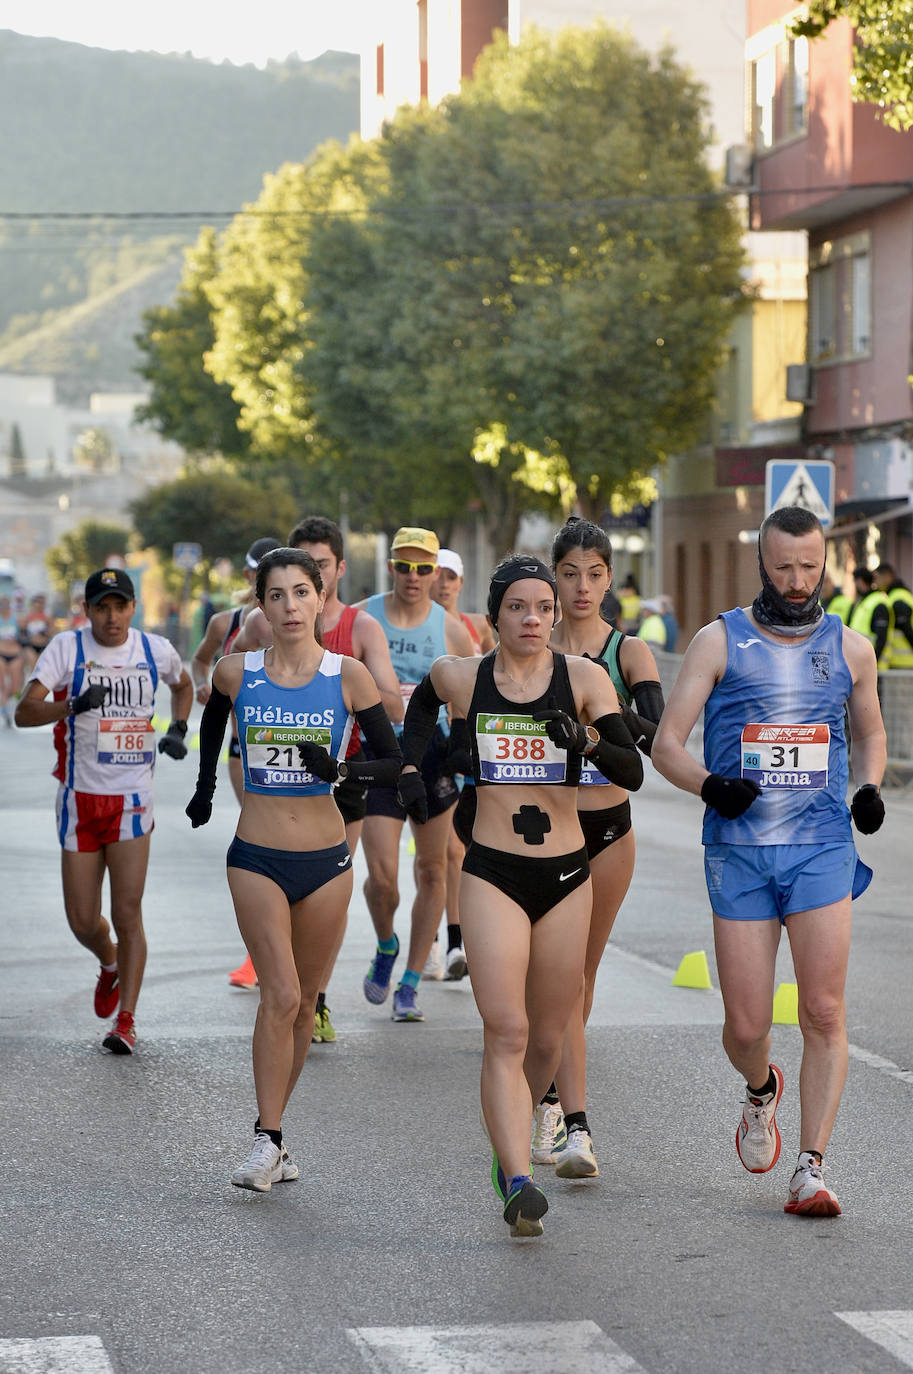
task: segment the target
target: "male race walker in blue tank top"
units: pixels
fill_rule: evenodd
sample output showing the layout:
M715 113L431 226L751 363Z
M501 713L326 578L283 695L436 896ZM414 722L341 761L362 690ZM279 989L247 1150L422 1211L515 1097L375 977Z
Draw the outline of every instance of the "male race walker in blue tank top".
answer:
M471 657L474 644L463 622L431 599L431 586L437 574L438 538L433 531L418 527L401 527L393 537L389 564L392 590L358 603L383 626L405 705L436 659L444 654ZM446 894L446 854L453 809L460 795L452 776L444 771L448 749L446 712L442 709L439 723L423 762L421 773L428 798L428 820L413 827L416 850L415 875L416 889L406 970L394 991L392 1019L403 1022L424 1020L416 1001L416 990L443 913ZM379 943L362 988L368 1001L381 1005L389 994L392 972L400 945L393 925L398 901L399 840L406 813L397 789L378 787L369 791L362 840L368 875L364 891Z
M844 995L850 941L851 903L870 883L873 872L857 857L850 819L863 834L878 831L885 815L879 788L886 762L886 742L877 693L877 669L872 643L823 610L819 598L825 570L825 535L818 519L802 507L781 507L766 517L759 534L758 555L762 590L750 608L731 610L700 630L688 650L654 740L653 763L672 783L704 799L705 874L713 913L715 949L725 1012L723 1048L746 1082L745 1102L735 1138L739 1160L752 1173L765 1173L776 1165L782 1144L774 1115L784 1088L783 1072L769 1061L776 955L782 926L787 930L795 969L803 1045L798 1158L784 1210L795 1215L836 1216L842 1209L823 1179L823 1158L840 1103L848 1062ZM702 709L704 713L704 766L687 751L686 741ZM849 761L844 717L849 721L855 791L847 808Z

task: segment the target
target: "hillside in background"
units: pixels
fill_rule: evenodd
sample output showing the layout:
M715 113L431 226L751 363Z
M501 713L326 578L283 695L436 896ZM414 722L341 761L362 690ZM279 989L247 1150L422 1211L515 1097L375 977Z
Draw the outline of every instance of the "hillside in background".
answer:
M331 138L345 142L358 125L358 58L333 52L306 64L294 59L262 69L201 61L186 55L114 52L0 30L0 347L0 371L51 372L57 379L61 399L80 403L95 389L136 389L134 336L146 307L170 302L181 270L183 245L193 242L202 222L224 227L228 214L258 196L264 175L288 161L304 161L319 144Z

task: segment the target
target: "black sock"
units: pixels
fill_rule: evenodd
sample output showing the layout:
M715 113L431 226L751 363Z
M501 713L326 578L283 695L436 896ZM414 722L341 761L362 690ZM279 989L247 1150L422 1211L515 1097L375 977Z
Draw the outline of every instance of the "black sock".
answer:
M541 1100L541 1104L557 1105L560 1101L557 1087L554 1080Z
M448 953L455 948L460 948L462 944L461 933L461 928L459 924L447 924Z
M755 1097L760 1097L775 1093L776 1089L776 1079L772 1067L769 1071L768 1077L763 1087L757 1089L748 1084L747 1085L749 1093Z
M316 1008L316 1012L321 1012L325 1006L325 992L320 992L317 997Z
M282 1135L281 1128L279 1131L262 1128L259 1115L254 1126L255 1134L263 1133L267 1134L274 1144L281 1149L282 1145Z
M585 1111L565 1114L565 1125L569 1137L573 1129L578 1129L583 1130L589 1134L589 1129Z

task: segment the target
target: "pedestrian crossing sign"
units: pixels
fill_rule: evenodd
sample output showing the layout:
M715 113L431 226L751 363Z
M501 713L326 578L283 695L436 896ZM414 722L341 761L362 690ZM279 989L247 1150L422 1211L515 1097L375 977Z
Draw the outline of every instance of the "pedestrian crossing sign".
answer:
M815 514L825 528L831 527L834 518L835 480L834 462L827 460L809 460L799 461L769 460L766 465L765 510L767 514L780 507L793 505L803 507Z

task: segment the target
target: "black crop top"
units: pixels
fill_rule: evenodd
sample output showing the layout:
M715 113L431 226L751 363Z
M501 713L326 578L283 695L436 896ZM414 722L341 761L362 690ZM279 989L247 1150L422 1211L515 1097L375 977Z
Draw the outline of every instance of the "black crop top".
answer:
M503 697L494 683L494 650L481 659L467 718L474 778L477 786L492 784L546 784L578 787L581 768L581 755L557 747L547 737L544 723L536 722L535 717L550 706L556 705L576 720L577 713L564 654L553 651L553 671L550 685L538 699L517 704Z

